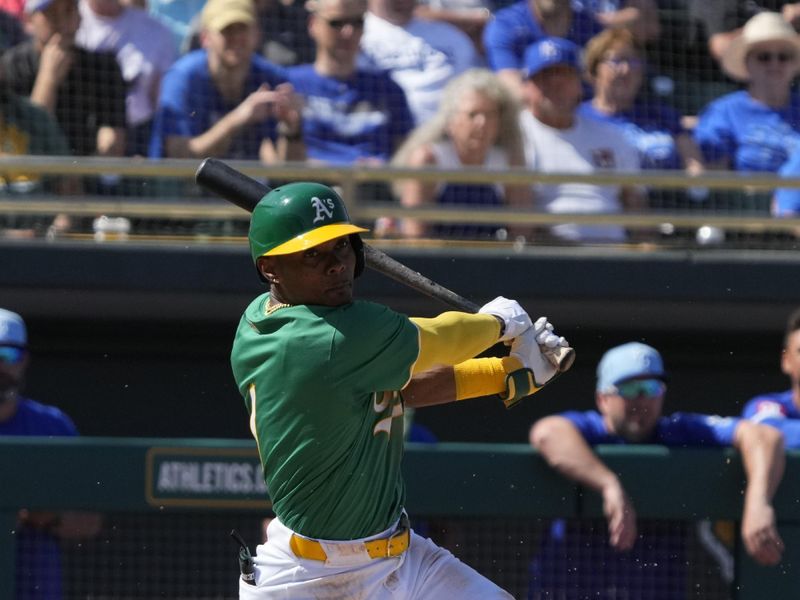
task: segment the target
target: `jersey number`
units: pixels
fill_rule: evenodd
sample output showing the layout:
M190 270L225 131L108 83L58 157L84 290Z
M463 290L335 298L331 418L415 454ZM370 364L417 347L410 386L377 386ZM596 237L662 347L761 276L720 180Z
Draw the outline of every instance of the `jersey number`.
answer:
M387 416L382 416L376 424L373 430L373 435L377 436L379 433L384 432L390 437L393 420L398 417L402 418L404 411L403 404L399 392L395 391L373 392L373 410L380 415L384 415L391 405L391 413Z

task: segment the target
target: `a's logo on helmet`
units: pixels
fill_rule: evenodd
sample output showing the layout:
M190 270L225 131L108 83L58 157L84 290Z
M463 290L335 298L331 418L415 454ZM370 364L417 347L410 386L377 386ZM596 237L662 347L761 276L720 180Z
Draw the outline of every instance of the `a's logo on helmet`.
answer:
M334 200L330 199L321 199L315 196L311 198L311 203L316 211L316 215L312 222L317 224L317 222L332 218L335 206Z

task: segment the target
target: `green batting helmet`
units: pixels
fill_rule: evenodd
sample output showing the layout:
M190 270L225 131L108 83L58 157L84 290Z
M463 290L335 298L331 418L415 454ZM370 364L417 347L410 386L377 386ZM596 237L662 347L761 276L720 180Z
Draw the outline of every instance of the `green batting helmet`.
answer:
M363 243L358 233L368 231L351 223L343 199L330 187L318 183L298 182L281 186L271 191L262 198L253 211L249 231L249 243L253 260L257 261L259 257L295 253L348 234L356 254L356 277L360 274L364 267Z

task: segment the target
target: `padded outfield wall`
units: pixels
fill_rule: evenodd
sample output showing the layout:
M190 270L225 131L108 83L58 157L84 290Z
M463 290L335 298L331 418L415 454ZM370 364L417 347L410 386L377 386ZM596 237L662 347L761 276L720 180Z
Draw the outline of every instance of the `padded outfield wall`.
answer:
M259 541L261 521L272 514L259 477L259 468L254 443L219 439L60 439L0 438L0 467L5 483L0 489L0 516L3 542L0 546L0 597L13 599L17 511L22 508L33 510L87 510L102 513L104 523L96 537L61 543L65 600L81 598L235 598L237 572L236 547L227 534L235 526L253 546ZM746 600L792 600L800 590L800 452L790 452L786 473L775 500L779 530L787 546L782 564L774 568L758 567L744 552L738 533L744 472L735 452L715 449L685 450L650 446L600 447L598 453L621 477L641 517L641 531L686 566L679 584L667 563L642 565L646 575L629 582L628 587L599 597L634 598L656 597ZM521 599L526 597L531 583L529 568L539 555L541 537L554 517L567 518L581 533L605 530L599 498L555 474L534 451L523 445L488 444L410 444L404 461L408 506L414 528L435 540ZM728 524L733 536L716 556L697 533L696 522L706 519ZM589 556L588 538L577 538L565 553L579 562ZM729 582L724 574L725 555L732 561ZM664 587L675 590L664 596Z

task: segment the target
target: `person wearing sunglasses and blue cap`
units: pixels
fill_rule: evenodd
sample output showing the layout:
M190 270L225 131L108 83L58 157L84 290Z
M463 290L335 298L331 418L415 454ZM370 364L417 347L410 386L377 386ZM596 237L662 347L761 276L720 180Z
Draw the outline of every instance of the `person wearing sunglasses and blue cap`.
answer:
M29 361L26 326L19 314L0 308L0 435L42 435L51 436L78 435L77 429L71 419L59 409L45 405L20 395Z
M62 596L60 539L91 537L99 531L102 519L99 514L71 511L60 513L22 509L18 513L18 524L16 528L16 599L21 600L59 600ZM20 395L29 361L27 329L22 317L16 313L0 308L0 436L78 436L78 431L70 417L56 407L43 404Z
M659 573L682 573L681 553L673 542L669 549L659 549L657 541L638 532L636 511L618 476L590 448L597 444L658 444L674 447L735 447L742 455L747 482L741 526L741 533L746 550L761 565L774 565L780 562L784 546L777 529L772 499L782 477L785 463L783 436L777 430L739 418L680 412L665 416L662 412L668 378L660 352L652 347L638 342L631 342L610 349L602 357L597 367L596 410L583 412L571 411L543 418L534 424L530 432L530 442L560 474L601 495L607 523L607 535L599 530L591 559L582 560L565 552L569 548L576 548L575 541L566 542L567 527L562 523L558 532L552 528L542 555L532 564L532 585L543 592L562 593L564 584L574 591L584 583L593 589L628 589L632 583L659 579L649 565L660 564ZM569 578L552 578L560 590L547 587L554 568L570 572ZM651 596L644 590L630 590L639 598L661 598L655 590ZM597 571L594 562L601 554L604 567ZM547 547L549 552L556 564L547 564ZM587 578L580 577L585 570Z

